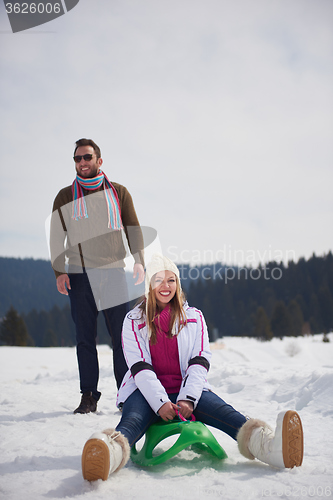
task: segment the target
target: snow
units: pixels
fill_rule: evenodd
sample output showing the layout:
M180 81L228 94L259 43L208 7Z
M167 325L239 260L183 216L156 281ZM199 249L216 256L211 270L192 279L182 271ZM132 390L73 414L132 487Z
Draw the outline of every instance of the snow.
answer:
M302 467L289 470L278 470L257 461L249 461L239 454L236 444L230 437L215 429L210 429L228 454L228 459L221 461L207 454L200 455L191 450L185 450L164 464L144 469L130 462L122 470L105 481L90 483L83 480L81 473L81 453L85 442L93 432L117 425L121 415L115 406L116 392L110 348L104 345L98 347L100 363L100 389L103 393L96 414L74 415L72 410L79 404L78 376L75 348L46 348L0 347L1 384L0 403L1 448L0 463L0 497L9 500L70 499L81 500L118 499L149 500L177 498L185 500L287 498L333 498L332 474L333 452L333 334L329 334L330 343L322 343L322 335L280 340L276 339L266 343L248 338L227 337L211 345L213 354L209 380L217 394L246 415L262 419L274 427L277 414L285 409L297 409L302 419L305 436L305 453Z

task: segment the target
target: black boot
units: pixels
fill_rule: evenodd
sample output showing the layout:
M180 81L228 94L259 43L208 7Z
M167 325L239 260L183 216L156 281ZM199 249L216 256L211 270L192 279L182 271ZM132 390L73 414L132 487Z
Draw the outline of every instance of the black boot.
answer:
M83 414L91 412L95 412L97 409L97 400L93 397L91 392L87 392L82 395L80 405L74 410L74 414L79 413Z

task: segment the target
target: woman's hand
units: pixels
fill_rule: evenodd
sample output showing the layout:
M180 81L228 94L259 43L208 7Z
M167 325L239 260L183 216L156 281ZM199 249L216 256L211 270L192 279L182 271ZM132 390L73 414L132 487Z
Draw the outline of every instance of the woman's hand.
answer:
M178 401L177 403L180 408L180 412L185 419L189 419L191 416L193 412L194 407L193 403L187 400L180 400L182 401Z
M176 411L174 411L178 409L178 406L170 402L165 402L158 411L159 416L165 421L169 421L173 420L176 415Z

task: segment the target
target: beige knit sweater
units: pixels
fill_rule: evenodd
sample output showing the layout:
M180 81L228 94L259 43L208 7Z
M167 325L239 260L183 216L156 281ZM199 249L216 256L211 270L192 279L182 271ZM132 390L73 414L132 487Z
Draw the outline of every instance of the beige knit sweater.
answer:
M124 259L128 253L125 247L124 241L128 244L129 250L135 261L144 264L143 253L143 238L131 195L125 187L117 183L112 183L118 194L121 216L125 232L108 228L108 218L106 201L102 187L95 191L88 191L83 189L87 208L88 218L74 221L72 217L73 202L71 185L63 188L57 195L54 201L51 222L50 242L51 262L56 278L66 272L65 263L71 266L83 267L87 269L101 267L125 267Z

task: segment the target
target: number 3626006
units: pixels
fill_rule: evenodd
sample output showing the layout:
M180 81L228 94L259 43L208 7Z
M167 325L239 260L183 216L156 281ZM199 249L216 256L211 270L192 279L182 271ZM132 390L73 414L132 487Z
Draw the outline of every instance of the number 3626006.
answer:
M32 3L28 4L27 2L20 3L17 2L13 3L6 3L5 5L7 14L29 14L40 13L38 14L46 13L48 14L55 13L57 14L61 12L61 3L57 3L53 4L49 2L47 3L38 2L40 3Z

